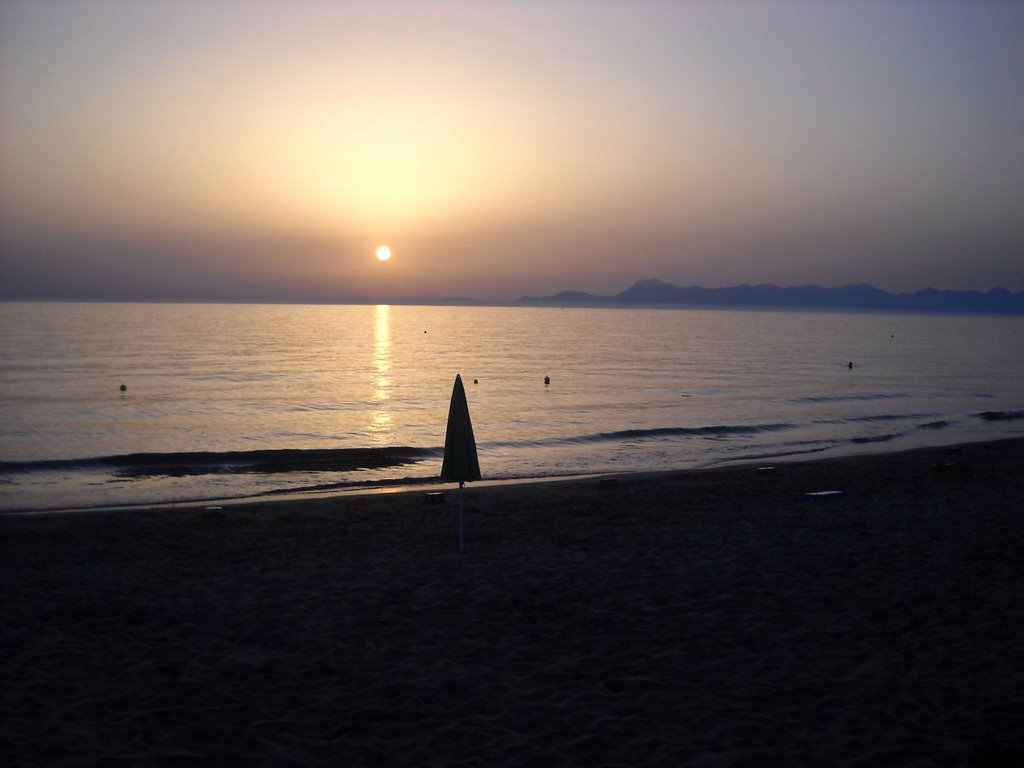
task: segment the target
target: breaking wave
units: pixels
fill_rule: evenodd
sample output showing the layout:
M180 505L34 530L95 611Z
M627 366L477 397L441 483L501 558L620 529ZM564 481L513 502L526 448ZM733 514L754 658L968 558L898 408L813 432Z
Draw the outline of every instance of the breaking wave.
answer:
M9 474L48 471L62 471L69 472L94 470L109 471L120 477L181 476L217 474L350 471L361 469L376 469L413 463L438 455L440 450L408 447L386 447L380 448L306 449L271 449L246 451L146 453L61 460L46 460L15 462L0 462L0 474Z
M593 433L575 436L524 440L492 441L482 445L487 447L516 448L520 447L574 445L594 443L681 437L726 437L740 435L749 435L779 431L797 428L794 424L780 423L759 425L717 425L701 427L665 427L642 429L634 429Z
M979 418L989 421L1011 421L1024 419L1024 410L1014 410L1010 411L988 411L975 414Z

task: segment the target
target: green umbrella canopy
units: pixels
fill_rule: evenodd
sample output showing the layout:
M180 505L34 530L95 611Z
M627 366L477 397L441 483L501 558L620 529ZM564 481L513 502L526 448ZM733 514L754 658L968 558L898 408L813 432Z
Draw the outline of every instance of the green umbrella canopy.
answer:
M479 480L481 477L474 435L465 390L460 375L457 375L454 384L448 418L441 479L447 482L461 482Z

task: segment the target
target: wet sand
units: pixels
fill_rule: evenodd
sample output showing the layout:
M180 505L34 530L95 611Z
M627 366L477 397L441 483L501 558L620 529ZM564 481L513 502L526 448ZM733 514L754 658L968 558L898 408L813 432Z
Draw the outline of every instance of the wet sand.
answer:
M3 590L0 762L7 766L118 765L571 766L1024 766L1024 439L849 459L551 483L466 488L466 552L457 554L457 493L449 487L435 504L422 492L188 509L0 516L0 556Z

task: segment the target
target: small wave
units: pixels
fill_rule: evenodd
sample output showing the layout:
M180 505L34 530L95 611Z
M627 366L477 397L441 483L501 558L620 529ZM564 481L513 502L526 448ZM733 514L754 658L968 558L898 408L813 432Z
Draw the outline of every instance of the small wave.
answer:
M343 411L354 410L353 404L348 402L340 402L336 403L312 403L295 405L286 409L291 412L316 412Z
M987 421L1011 421L1024 419L1024 410L1014 410L1010 411L988 411L975 414L975 416Z
M949 426L949 422L945 420L940 420L932 422L924 423L918 425L918 429L924 429L935 430L942 429Z
M903 399L910 397L909 393L874 393L876 394L853 395L821 396L810 396L791 398L786 402L795 403L825 403L855 401L871 401L880 400Z
M892 433L888 434L868 437L851 438L850 442L856 444L863 444L887 442L898 438L902 436L902 433Z
M522 448L583 444L678 437L725 437L733 435L746 435L780 431L795 428L794 424L780 423L759 425L717 425L701 427L664 427L644 429L633 429L585 434L576 436L527 440L495 441L486 443L483 447Z
M818 424L839 424L865 422L879 422L909 420L914 420L933 417L938 414L883 414L851 417L834 419L825 419L815 420L811 423Z
M752 454L746 454L732 457L728 457L721 459L721 463L734 462L739 462L762 461L766 459L780 459L793 456L798 456L819 453L832 449L833 445L826 444L815 447L803 449L781 449L777 451Z
M793 424L779 424L755 425L720 425L691 428L661 428L624 430L605 433L597 433L594 437L598 440L640 439L649 438L683 436L722 436L755 434L785 430L794 428Z
M250 473L324 472L382 468L417 462L440 454L440 449L404 447L320 449L274 449L243 451L209 452L146 453L64 460L45 460L18 462L0 462L0 474L9 474L48 471L69 471L106 470L122 477L173 476Z
M211 381L216 381L236 383L257 382L271 381L282 378L283 374L277 373L250 373L248 374L199 374L186 377L187 380L204 382Z

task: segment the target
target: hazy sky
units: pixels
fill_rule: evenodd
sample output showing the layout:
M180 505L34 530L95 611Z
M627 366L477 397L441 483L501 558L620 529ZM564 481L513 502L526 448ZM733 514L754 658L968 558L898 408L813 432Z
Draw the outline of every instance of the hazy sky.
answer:
M460 296L513 298L569 288L612 294L645 277L710 287L748 283L840 285L867 281L886 290L1024 288L1024 2L881 2L380 2L176 0L0 0L0 295L19 296L370 299ZM386 264L373 257L380 243L394 251Z

